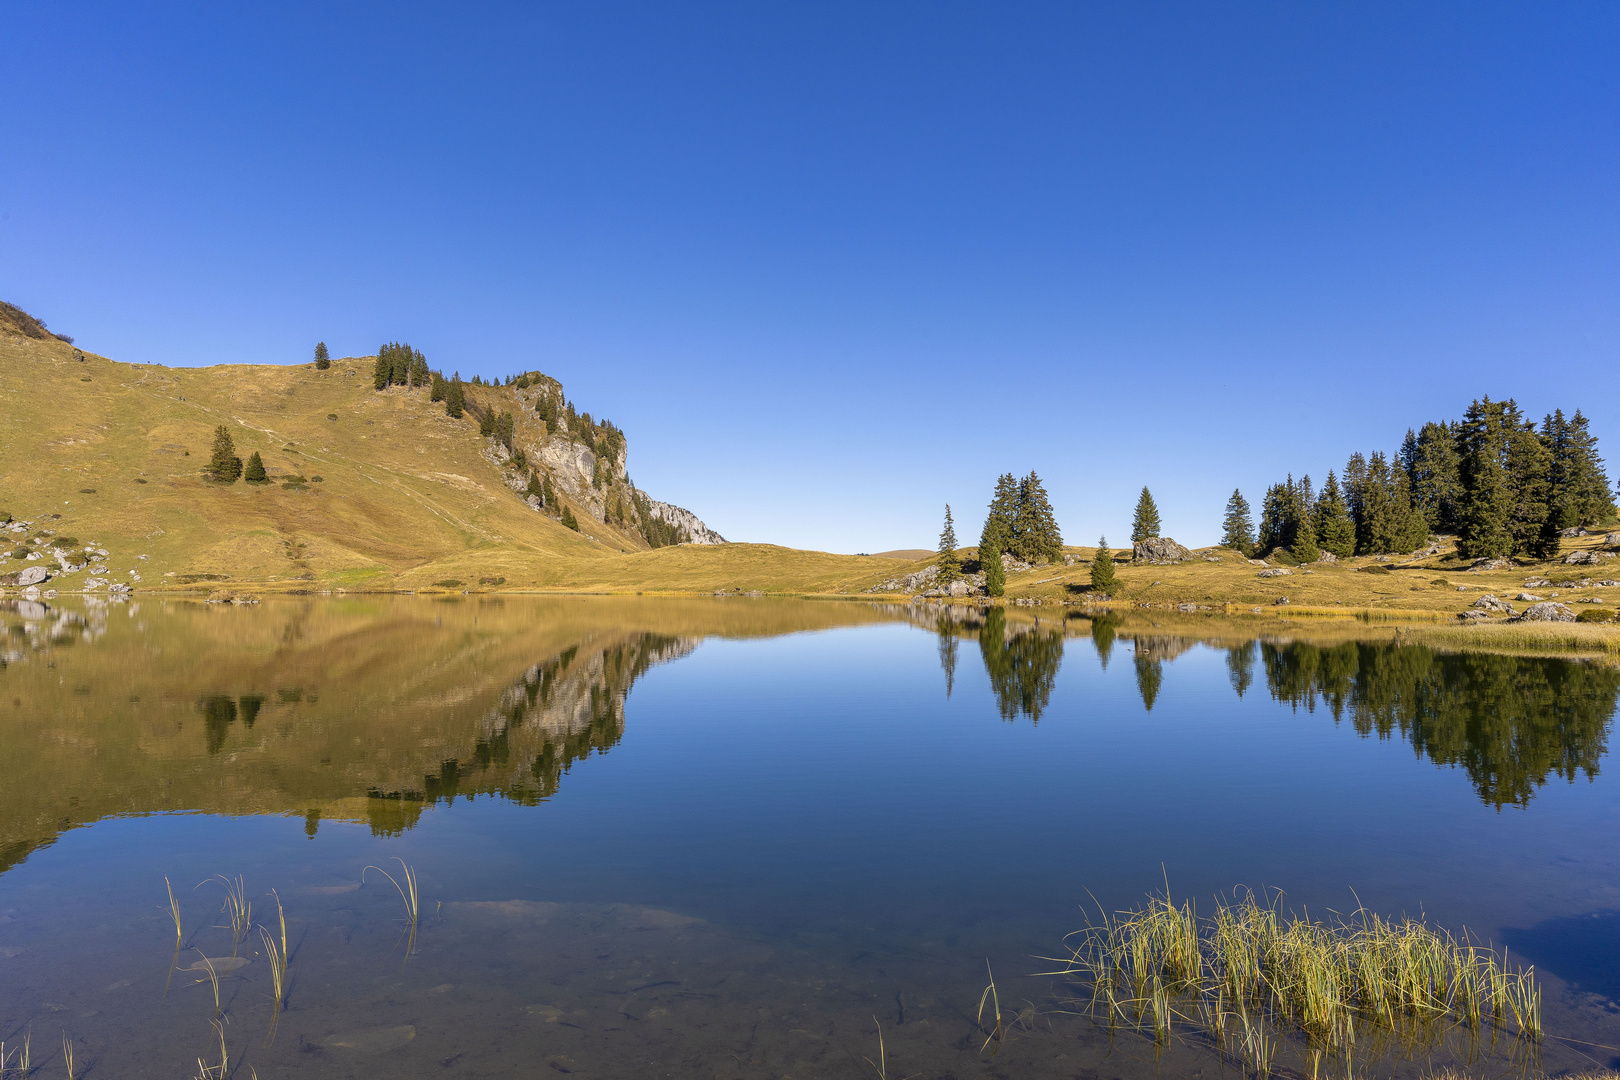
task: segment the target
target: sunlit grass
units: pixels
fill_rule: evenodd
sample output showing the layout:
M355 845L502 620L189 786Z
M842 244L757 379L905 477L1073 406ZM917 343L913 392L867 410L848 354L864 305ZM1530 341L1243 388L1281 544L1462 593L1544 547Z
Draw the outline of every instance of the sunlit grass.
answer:
M1284 1036L1301 1041L1313 1077L1325 1057L1343 1060L1430 1045L1450 1031L1505 1033L1531 1044L1542 1038L1541 995L1532 970L1515 968L1493 951L1413 919L1394 921L1362 910L1351 920L1313 921L1246 893L1234 903L1218 902L1212 917L1200 920L1191 901L1177 905L1167 895L1152 897L1144 908L1108 915L1071 938L1070 954L1053 974L1079 979L1090 992L1085 1007L1113 1028L1127 1026L1150 1036L1157 1047L1168 1044L1178 1025L1200 1028L1222 1055L1237 1056L1262 1077L1270 1074Z
M413 955L419 920L419 900L418 883L414 870L399 857L395 857L395 861L400 863L403 882L379 866L369 865L362 870L362 883L364 883L366 871L375 869L394 884L400 895L405 908L408 933L406 957Z
M217 875L201 883L197 887L216 882L222 885L226 892L226 897L222 910L229 917L233 944L232 957L236 956L241 943L248 938L252 925L252 903L246 898L244 880L240 875L233 880L222 875Z

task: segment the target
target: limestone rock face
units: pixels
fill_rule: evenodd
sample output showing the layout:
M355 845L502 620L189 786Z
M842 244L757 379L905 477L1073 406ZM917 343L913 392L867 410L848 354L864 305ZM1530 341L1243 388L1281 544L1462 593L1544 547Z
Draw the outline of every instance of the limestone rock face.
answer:
M1136 542L1133 546L1133 562L1142 563L1166 564L1193 560L1194 556L1192 552L1172 539L1155 537Z
M1545 600L1529 607L1512 621L1537 621L1570 622L1576 621L1576 613L1564 604Z

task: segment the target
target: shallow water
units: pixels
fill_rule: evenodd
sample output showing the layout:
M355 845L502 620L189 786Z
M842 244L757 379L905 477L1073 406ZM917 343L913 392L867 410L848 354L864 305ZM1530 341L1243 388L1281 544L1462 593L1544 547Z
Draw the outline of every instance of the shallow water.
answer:
M220 980L220 1020L232 1075L726 1077L877 1076L880 1030L892 1077L1214 1075L1223 1063L1191 1029L1161 1055L1131 1031L1110 1037L1066 1000L1067 984L1038 975L1087 913L1133 906L1163 887L1206 904L1237 886L1284 889L1291 908L1409 914L1507 946L1545 981L1547 1031L1536 1062L1549 1073L1615 1060L1620 1044L1620 798L1606 758L1620 672L1590 663L1436 652L1383 642L1262 639L1217 619L1167 627L970 612L770 600L296 598L240 608L179 600L84 606L0 605L0 1030L8 1055L29 1030L33 1063L56 1075L66 1032L81 1076L173 1076L221 1061L209 957ZM275 1015L261 926L279 937L276 890L292 954L285 1011ZM256 929L235 943L214 875L243 876ZM998 1048L975 1017L989 966L1010 1025ZM420 875L420 919L411 939L400 893L370 865L401 875L399 859ZM1418 1075L1449 1056L1354 1062L1357 1073ZM1480 1071L1510 1071L1513 1046L1503 1042ZM164 878L182 910L178 950Z

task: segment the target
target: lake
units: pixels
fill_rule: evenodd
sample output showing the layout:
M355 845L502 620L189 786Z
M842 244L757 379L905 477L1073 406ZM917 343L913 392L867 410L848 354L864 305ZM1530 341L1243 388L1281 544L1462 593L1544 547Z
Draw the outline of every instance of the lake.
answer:
M1062 609L959 609L747 598L338 597L282 598L247 607L138 597L128 602L0 603L0 1036L13 1056L25 1035L42 1075L63 1075L65 1035L81 1077L173 1077L227 1064L230 1076L876 1077L1187 1077L1237 1068L1190 1024L1164 1047L1129 1026L1112 1032L1075 1002L1076 982L1049 975L1069 933L1165 890L1206 910L1243 887L1315 917L1406 914L1493 945L1541 979L1546 1038L1531 1048L1503 1033L1355 1060L1355 1073L1419 1076L1477 1053L1477 1075L1611 1065L1620 1050L1620 796L1607 755L1620 671L1594 662L1435 651L1353 623L1066 617ZM999 1038L978 1007L992 976L1004 1019ZM288 957L278 1011L274 972L284 918ZM224 903L239 881L247 922L235 930ZM407 918L410 879L419 894L414 934Z

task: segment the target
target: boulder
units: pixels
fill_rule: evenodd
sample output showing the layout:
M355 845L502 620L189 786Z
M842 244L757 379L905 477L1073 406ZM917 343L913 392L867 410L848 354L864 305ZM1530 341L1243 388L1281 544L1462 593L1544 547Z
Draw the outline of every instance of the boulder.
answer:
M1482 558L1474 562L1470 569L1474 571L1510 570L1513 566L1512 560L1505 558Z
M1194 556L1191 551L1170 538L1151 537L1137 542L1133 545L1132 562L1162 564L1193 560Z
M1547 587L1551 585L1551 581L1544 577L1535 577L1525 581L1524 584L1527 588L1532 588Z
M20 571L17 577L17 585L24 587L41 584L48 580L51 576L48 570L42 566L31 566Z
M965 579L958 579L951 582L946 589L947 594L953 597L965 597L974 594L979 590Z
M1321 551L1316 562L1323 563L1336 563L1338 560L1338 556L1332 552L1326 551Z
M1513 622L1524 621L1575 622L1576 613L1566 605L1550 601L1544 601L1530 606L1521 614L1513 618Z
M1269 578L1292 575L1293 571L1289 568L1283 567L1277 568L1269 568L1256 575L1260 578Z
M1274 605L1289 605L1291 602L1288 596L1281 596L1274 601Z
M1253 558L1247 560L1250 564L1264 567L1268 565L1263 559L1251 559Z
M1477 599L1470 607L1488 612L1501 613L1511 615L1515 613L1511 605L1489 593Z
M1605 547L1620 547L1620 532L1611 532L1606 534L1603 542Z
M1603 600L1598 597L1587 597L1578 599L1576 602L1591 604L1602 604Z
M1582 550L1568 553L1562 560L1566 565L1587 565L1596 564L1612 556L1604 553Z
M1480 620L1489 619L1489 614L1483 611L1467 610L1458 613L1457 618L1464 620Z
M1541 602L1543 598L1537 595L1527 592L1521 592L1512 598L1521 602L1532 603L1537 603Z
M1587 530L1578 526L1564 529L1560 531L1558 535L1563 538L1570 538L1579 537L1587 535Z

